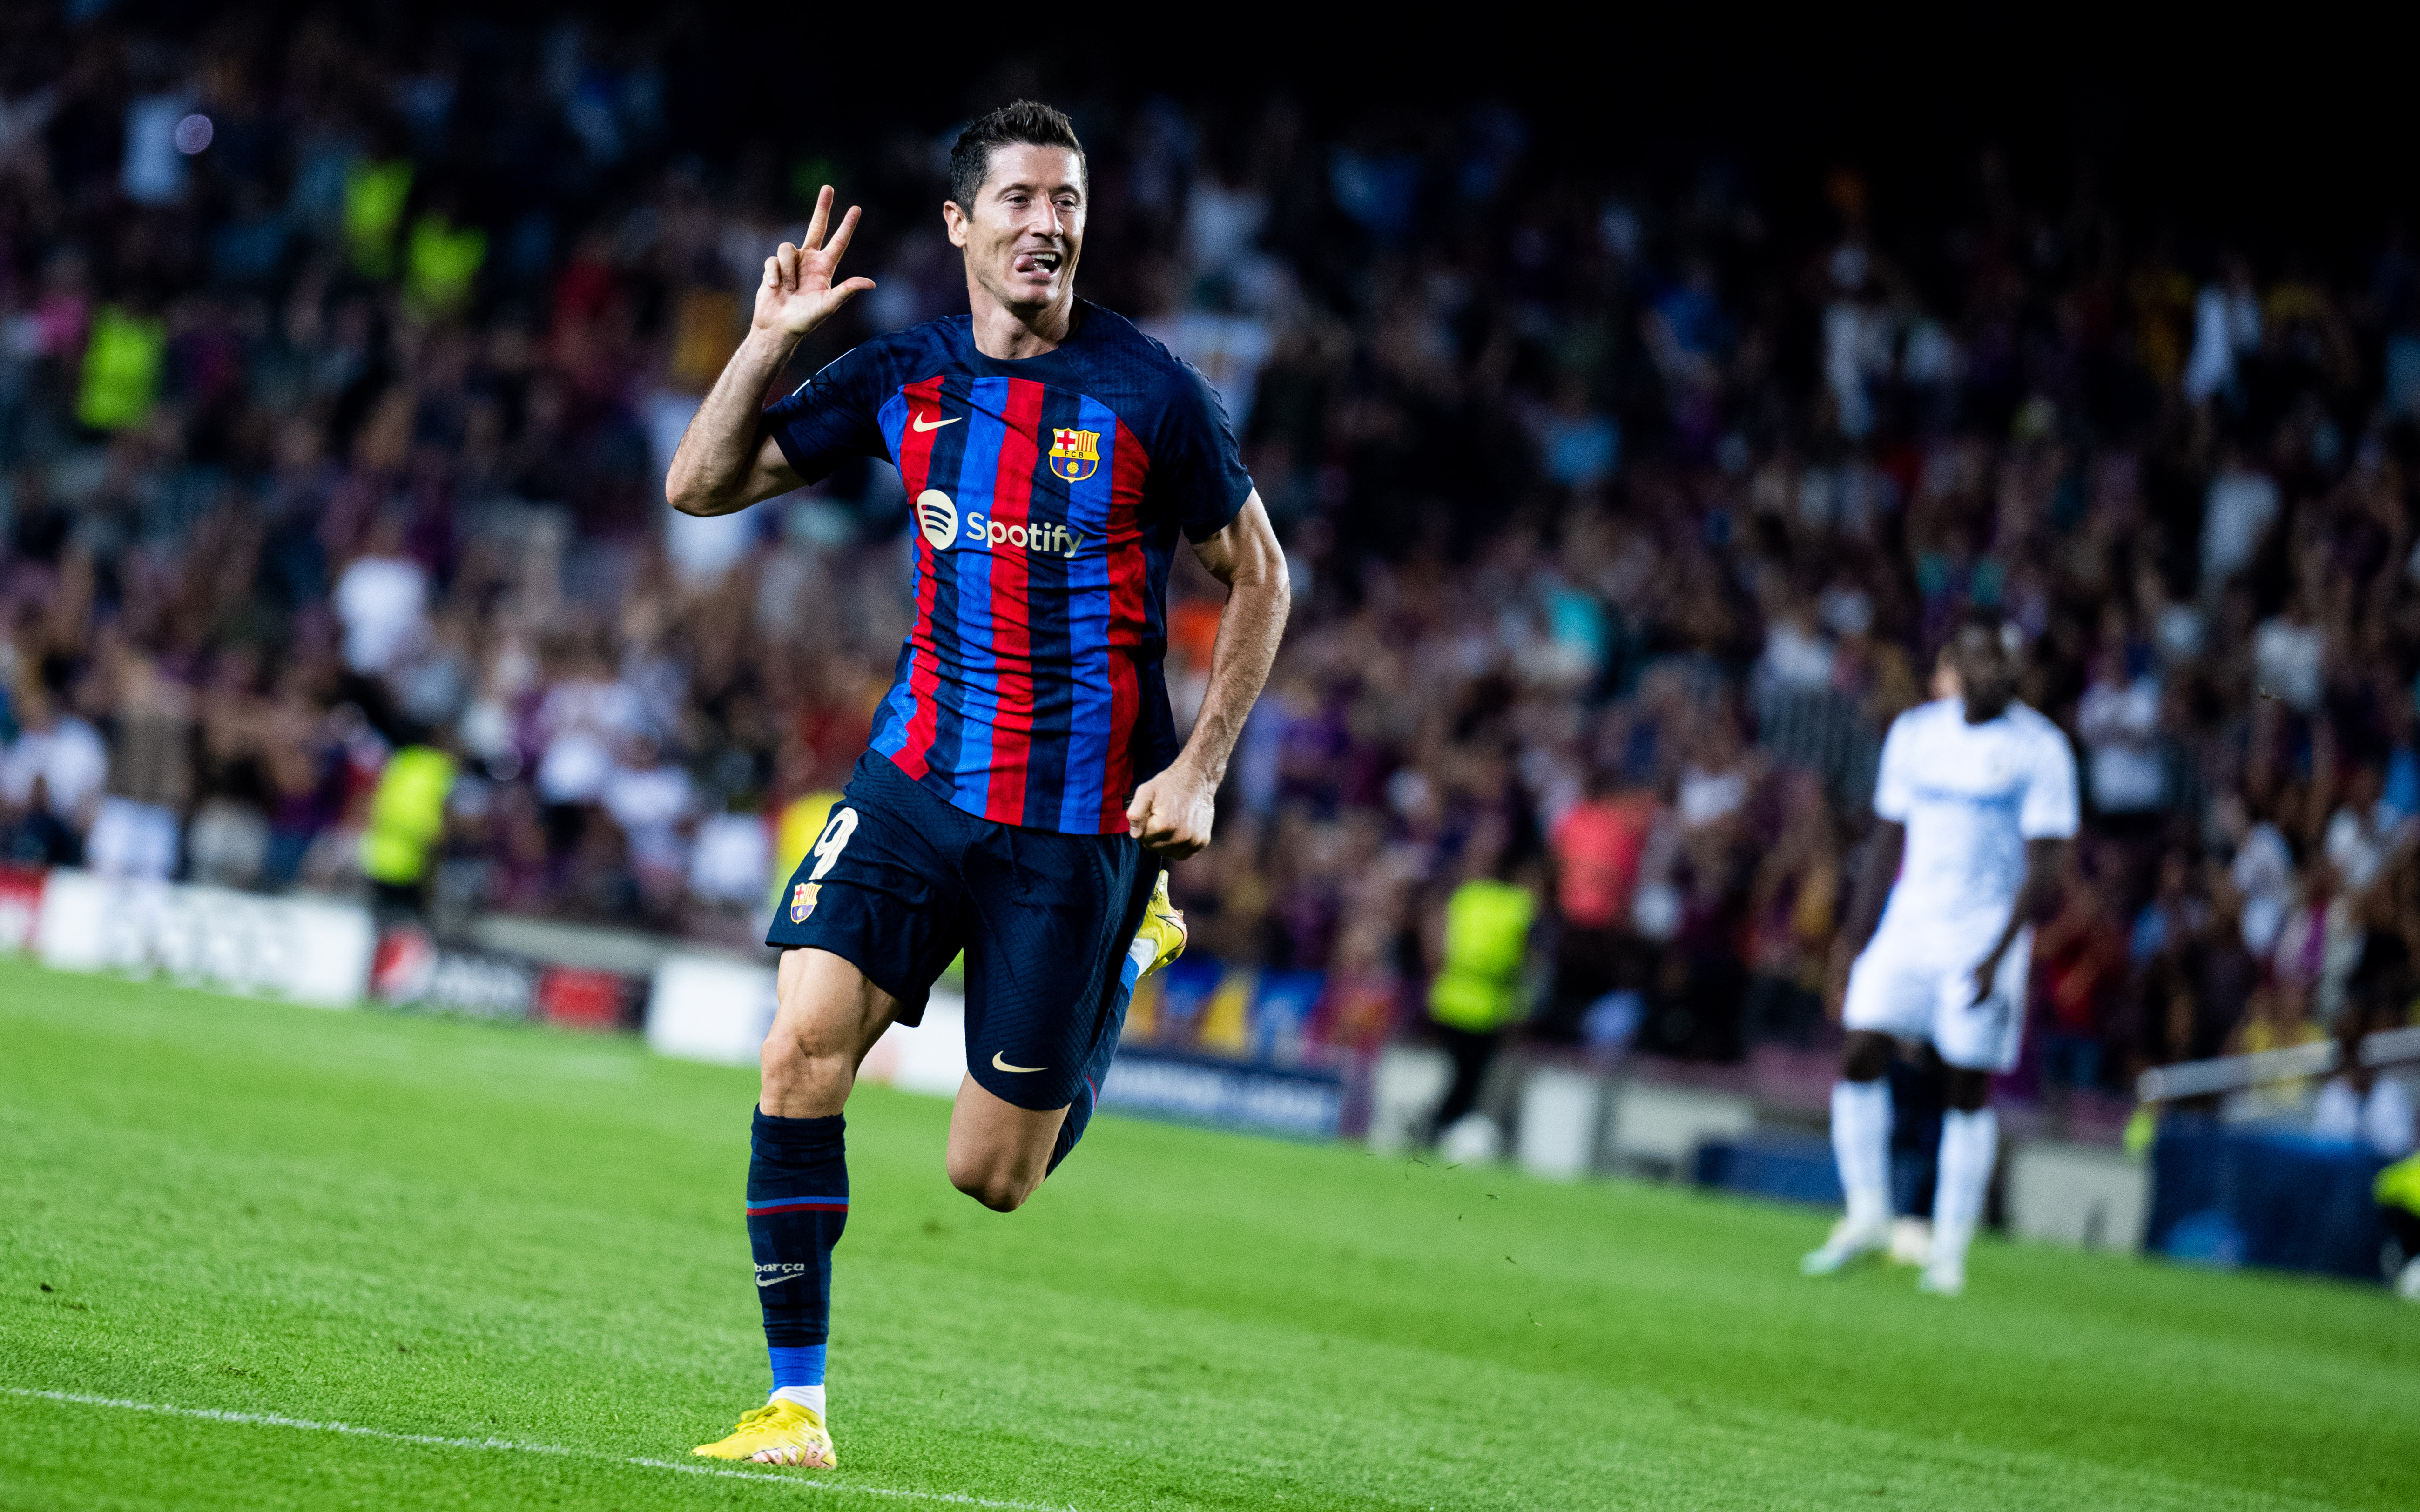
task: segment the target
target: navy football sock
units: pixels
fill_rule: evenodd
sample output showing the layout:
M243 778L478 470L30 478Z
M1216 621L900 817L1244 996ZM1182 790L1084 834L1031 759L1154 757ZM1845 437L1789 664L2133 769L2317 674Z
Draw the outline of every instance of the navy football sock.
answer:
M821 1385L829 1320L831 1252L845 1227L848 1203L843 1116L793 1119L758 1112L754 1114L746 1211L757 1287L776 1387Z

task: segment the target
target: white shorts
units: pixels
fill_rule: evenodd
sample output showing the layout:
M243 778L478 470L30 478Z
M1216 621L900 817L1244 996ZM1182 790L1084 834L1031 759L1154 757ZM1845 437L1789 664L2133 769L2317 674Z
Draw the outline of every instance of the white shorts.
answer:
M1962 1069L2009 1072L2017 1064L2024 1023L2032 936L2030 926L2019 932L2003 956L1990 994L1976 1002L1972 972L1992 942L1977 942L1972 933L1904 926L1879 931L1853 964L1846 990L1843 1021L1846 1027L1931 1041L1945 1062Z

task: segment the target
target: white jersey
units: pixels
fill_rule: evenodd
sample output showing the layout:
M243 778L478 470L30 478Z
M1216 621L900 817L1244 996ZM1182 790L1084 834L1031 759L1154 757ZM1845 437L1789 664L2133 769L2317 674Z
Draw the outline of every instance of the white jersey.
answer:
M1883 746L1874 805L1876 815L1906 826L1901 871L1888 900L1882 929L1923 928L1929 933L1993 934L2005 928L2024 879L2026 841L2071 838L2079 824L2076 766L2067 739L2055 724L2032 708L2012 701L2000 717L1978 725L1966 722L1962 701L1952 697L1908 709L1893 724Z

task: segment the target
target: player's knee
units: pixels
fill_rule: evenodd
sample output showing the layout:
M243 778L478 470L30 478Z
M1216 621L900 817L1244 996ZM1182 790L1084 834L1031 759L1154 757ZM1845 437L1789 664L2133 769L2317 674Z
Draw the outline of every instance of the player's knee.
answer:
M954 1162L949 1172L953 1184L960 1191L992 1211L1005 1213L1015 1211L1030 1196L1036 1183L1014 1172L987 1163L962 1165Z
M778 1023L766 1039L760 1052L760 1080L765 1092L788 1098L803 1096L827 1097L836 1092L844 1096L854 1072L848 1057L818 1043L793 1026Z
M1867 1031L1851 1031L1843 1049L1842 1072L1845 1079L1859 1082L1878 1079L1887 1074L1893 1047L1886 1036Z

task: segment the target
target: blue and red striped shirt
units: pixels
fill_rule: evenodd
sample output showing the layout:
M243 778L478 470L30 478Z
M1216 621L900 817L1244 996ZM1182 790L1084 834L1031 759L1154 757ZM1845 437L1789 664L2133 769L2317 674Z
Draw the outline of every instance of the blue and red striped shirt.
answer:
M1202 375L1117 315L1078 300L1069 340L1043 357L1005 362L982 355L966 315L874 339L841 357L768 411L768 427L792 467L812 484L855 455L884 459L897 467L916 524L914 620L871 743L908 777L962 810L999 822L1074 834L1123 833L1133 789L1172 761L1178 747L1164 681L1167 582L1178 534L1199 543L1230 524L1252 490L1218 397Z

